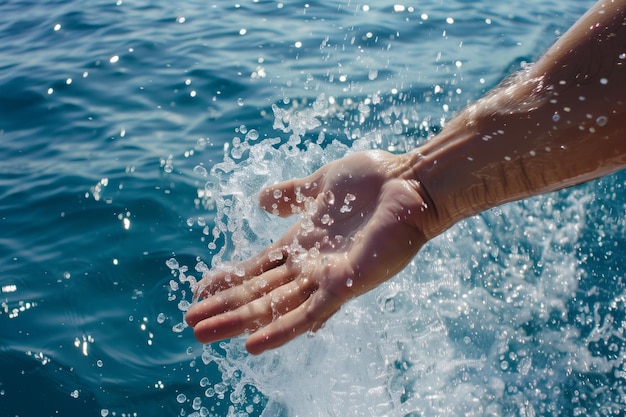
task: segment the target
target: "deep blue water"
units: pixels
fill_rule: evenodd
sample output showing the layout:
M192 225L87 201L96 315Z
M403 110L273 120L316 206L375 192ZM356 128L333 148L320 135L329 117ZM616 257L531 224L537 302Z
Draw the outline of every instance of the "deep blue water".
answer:
M626 407L624 247L626 202L623 173L568 190L495 209L464 222L430 243L408 268L388 284L349 304L314 337L303 337L278 350L254 358L244 354L241 339L203 347L180 325L189 293L185 275L200 276L204 264L253 253L282 231L289 221L271 219L254 207L254 194L265 183L304 174L354 149L377 147L397 151L411 148L433 134L458 110L543 51L593 3L589 0L486 2L454 0L401 3L231 1L10 1L0 2L0 370L0 416L167 416L200 415L265 416L624 415Z

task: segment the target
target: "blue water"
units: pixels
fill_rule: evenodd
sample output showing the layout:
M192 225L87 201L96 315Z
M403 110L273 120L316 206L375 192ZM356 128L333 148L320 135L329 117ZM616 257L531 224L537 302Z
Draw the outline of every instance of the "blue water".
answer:
M432 242L397 278L348 305L314 337L303 337L278 350L253 358L244 353L242 339L202 347L181 324L189 293L186 276L199 277L204 266L253 253L285 229L289 221L271 219L254 207L254 194L265 183L304 174L352 150L375 147L401 152L425 140L458 110L543 51L592 4L590 0L482 2L455 0L402 3L231 1L33 1L11 0L0 3L0 366L0 416L257 416L624 415L626 409L624 233L626 175L621 173L583 186L495 209L463 222Z

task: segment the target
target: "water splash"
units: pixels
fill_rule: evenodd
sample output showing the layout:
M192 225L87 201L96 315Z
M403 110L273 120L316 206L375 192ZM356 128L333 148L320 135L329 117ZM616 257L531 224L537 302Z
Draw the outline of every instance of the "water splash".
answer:
M576 300L586 271L578 253L591 198L584 188L507 205L467 220L435 239L394 279L358 299L352 300L316 334L300 338L277 350L253 357L246 354L242 337L204 347L197 370L199 393L187 393L188 415L212 415L224 410L227 415L377 415L400 416L472 415L584 415L590 397L605 399L600 409L607 412L621 406L619 383L626 373L621 355L599 355L592 347L607 342L607 350L620 351L621 326L600 313L603 307L583 304ZM375 135L345 131L345 138L317 135L324 143L313 140L315 131L344 111L323 95L307 108L274 108L275 128L289 136L266 139L247 146L247 154L236 161L229 156L210 170L205 190L214 198L216 213L210 235L211 268L222 268L251 255L281 235L293 221L271 217L257 207L255 196L262 186L293 177L305 176L327 162L357 150L396 145L393 141L384 142L381 137L393 137L396 124L391 121ZM185 267L171 260L167 263L183 282L192 282ZM616 311L626 304L626 296L612 300ZM342 203L349 207L355 196L345 195ZM275 261L285 255L278 250L268 256ZM591 387L591 379L608 385ZM351 109L362 115L356 102ZM199 273L210 267L202 262Z

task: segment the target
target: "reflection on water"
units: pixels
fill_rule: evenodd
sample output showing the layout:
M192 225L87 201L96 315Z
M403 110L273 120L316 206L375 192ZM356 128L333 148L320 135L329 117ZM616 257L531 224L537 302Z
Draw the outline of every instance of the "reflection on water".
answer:
M434 134L454 112L541 52L590 5L590 0L511 2L424 1L417 4L382 1L370 4L319 2L106 1L97 3L17 0L0 4L0 157L0 368L0 416L86 415L115 416L170 415L193 416L356 415L423 416L446 415L597 415L624 414L624 222L623 173L573 190L505 206L463 222L429 244L401 275L365 296L350 302L320 332L258 357L247 356L241 338L208 346L199 346L181 320L190 301L189 280L221 262L247 257L281 234L292 220L274 218L256 208L255 195L264 184L309 173L327 162L359 149L378 148L402 153Z

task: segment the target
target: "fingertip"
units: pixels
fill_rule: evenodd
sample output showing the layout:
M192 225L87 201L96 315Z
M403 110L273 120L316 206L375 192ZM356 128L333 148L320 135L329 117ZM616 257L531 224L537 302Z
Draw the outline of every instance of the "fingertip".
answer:
M194 307L198 304L193 304L186 312L184 316L184 319L188 326L195 328L201 319L196 312L196 308Z
M193 327L194 336L200 343L204 344L208 344L213 342L217 340L214 337L212 338L210 333L207 332L203 329L197 326L195 327L191 326Z
M261 354L267 350L255 344L253 344L249 343L250 338L248 338L245 345L248 352L249 353L256 356Z
M270 338L268 334L264 332L256 332L247 338L245 343L246 349L250 354L255 355L259 355L268 350L281 345L273 346L269 346Z

